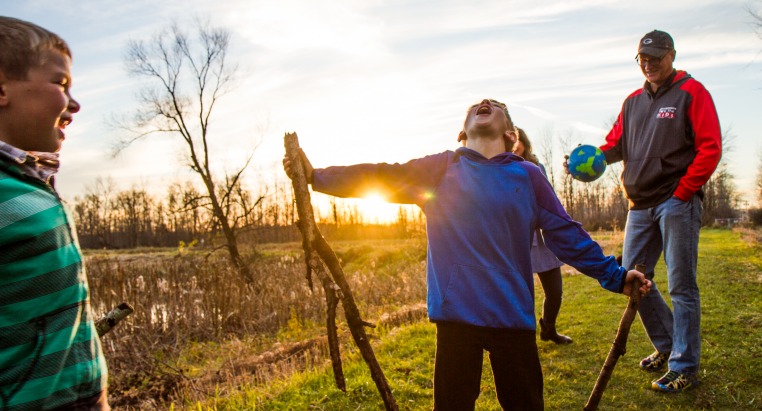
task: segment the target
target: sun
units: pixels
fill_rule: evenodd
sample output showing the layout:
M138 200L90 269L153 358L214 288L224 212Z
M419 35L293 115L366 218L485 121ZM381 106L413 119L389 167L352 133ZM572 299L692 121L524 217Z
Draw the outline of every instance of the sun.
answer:
M389 203L384 195L379 192L375 191L367 193L363 198L357 200L357 204L363 216L367 222L375 224L386 224L394 222L397 219L400 205L399 204Z
M313 204L322 222L337 223L336 218L339 224L347 223L388 225L398 223L401 217L406 221L411 220L416 220L419 216L420 211L416 205L406 204L390 203L382 191L375 190L366 192L362 197L353 197L343 198L330 196L319 192L313 192Z

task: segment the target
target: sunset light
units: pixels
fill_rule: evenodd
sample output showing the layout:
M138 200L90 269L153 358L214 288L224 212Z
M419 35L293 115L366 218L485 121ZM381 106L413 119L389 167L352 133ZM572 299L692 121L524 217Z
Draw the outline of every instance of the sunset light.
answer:
M358 207L368 222L385 224L394 222L397 218L398 210L400 205L388 202L383 194L376 192L372 192L365 195L363 199L358 200Z
M633 60L636 43L643 33L658 26L678 38L678 68L687 69L712 92L723 125L731 125L739 146L728 166L746 200L754 201L754 176L746 165L756 164L759 90L748 86L759 84L759 37L746 21L751 21L743 0L651 2L651 6L607 1L481 2L479 7L467 7L457 2L380 2L287 0L275 2L189 0L185 2L152 2L137 0L93 13L82 13L88 7L77 2L62 16L47 11L42 2L3 2L3 14L33 21L63 36L75 50L73 68L75 78L73 92L82 107L68 131L57 187L65 199L83 195L99 176L113 178L117 191L141 184L159 193L173 181L191 179L177 143L163 135L139 141L115 158L107 154L121 132L102 120L129 115L139 103L135 98L143 83L125 71L123 55L129 40L146 42L174 22L192 30L195 16L231 33L229 63L239 68L233 85L218 102L211 120L214 143L211 162L222 176L254 155L241 181L255 192L275 172L282 178L283 132L294 131L315 168L356 163L399 162L457 148L457 133L462 127L465 109L479 99L491 96L507 103L514 120L533 138L547 168L560 167L567 150L560 143L548 148L557 138L567 138L571 146L601 143L625 96L642 84L642 73ZM382 216L393 215L397 207L378 199L360 200ZM674 19L691 9L692 19ZM581 59L580 50L597 51Z
M761 311L762 169L762 0L582 0L506 1L264 0L100 1L0 0L0 283L0 410L139 410L369 409L395 411L530 409L609 409L714 409L762 411ZM632 352L611 376L629 335ZM644 313L643 327L629 322Z

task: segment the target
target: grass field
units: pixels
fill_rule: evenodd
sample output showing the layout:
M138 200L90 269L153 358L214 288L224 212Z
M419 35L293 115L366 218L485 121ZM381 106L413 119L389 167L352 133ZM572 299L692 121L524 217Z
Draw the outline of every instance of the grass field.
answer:
M701 236L699 263L699 280L702 297L702 346L701 385L683 394L667 395L649 390L650 381L658 376L641 371L636 363L653 351L639 322L634 323L630 335L627 354L620 358L599 406L599 410L762 410L762 347L762 258L759 245L743 241L738 231L704 229ZM538 341L545 382L545 402L547 410L565 410L582 409L608 352L626 302L623 296L610 293L600 288L595 281L581 275L566 275L564 301L558 325L560 331L573 337L575 343L565 347ZM257 386L241 387L239 393L192 404L178 404L178 408L206 410L380 410L384 408L366 367L353 348L353 342L342 345L347 383L347 393L335 389L330 368L325 363L316 365L309 371ZM432 382L435 330L427 321L406 326L373 330L375 351L401 410L430 410L432 406ZM485 361L481 395L477 403L478 410L500 410L497 402L488 365ZM660 289L665 289L665 267L660 263L655 280ZM537 313L543 291L537 286Z

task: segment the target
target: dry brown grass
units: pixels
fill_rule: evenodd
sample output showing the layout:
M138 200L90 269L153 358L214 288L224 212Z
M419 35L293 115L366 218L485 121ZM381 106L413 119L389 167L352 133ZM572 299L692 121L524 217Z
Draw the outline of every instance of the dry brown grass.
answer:
M248 257L257 281L248 285L221 253L208 256L204 250L151 251L126 254L90 253L86 260L96 318L126 300L136 311L102 340L110 369L110 400L117 409L163 409L162 404L180 399L203 398L230 387L260 383L325 361L324 325L326 308L323 293L318 282L311 291L306 280L299 244L261 245L256 256ZM408 318L425 318L425 309L416 305L425 301L425 242L421 240L372 240L331 244L339 257L362 314L369 321L378 321L384 315L408 306L414 307L397 315L397 320Z
M762 228L756 227L736 227L731 231L739 233L741 239L746 243L752 246L759 247L762 243Z
M328 358L325 337L325 299L318 281L311 291L306 280L300 243L259 245L256 255L247 256L256 278L255 284L247 284L232 267L223 253L208 255L208 249L131 250L127 253L87 252L87 266L96 318L125 300L135 308L135 313L102 339L110 369L110 400L115 409L128 410L166 409L169 402L177 404L227 394L243 386L265 384L298 371L325 364ZM425 239L408 240L331 241L331 245L339 257L363 318L387 327L425 318ZM617 254L621 251L622 231L594 233L607 254ZM342 351L352 349L354 344L340 323ZM564 272L577 273L566 265ZM344 321L343 313L339 311L338 320Z

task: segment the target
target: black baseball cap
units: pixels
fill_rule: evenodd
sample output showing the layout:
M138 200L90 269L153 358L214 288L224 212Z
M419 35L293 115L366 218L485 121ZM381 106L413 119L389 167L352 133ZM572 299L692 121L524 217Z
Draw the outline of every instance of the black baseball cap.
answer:
M653 30L645 35L639 42L638 54L647 54L656 57L662 57L674 48L674 43L672 37L666 32L657 30Z

